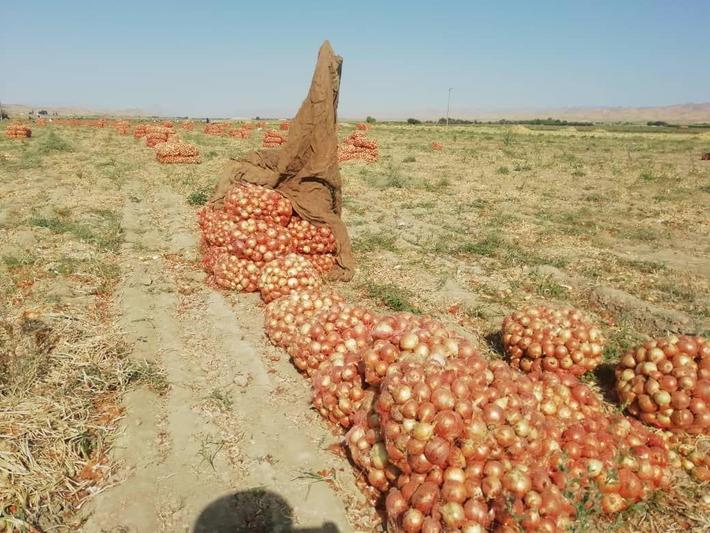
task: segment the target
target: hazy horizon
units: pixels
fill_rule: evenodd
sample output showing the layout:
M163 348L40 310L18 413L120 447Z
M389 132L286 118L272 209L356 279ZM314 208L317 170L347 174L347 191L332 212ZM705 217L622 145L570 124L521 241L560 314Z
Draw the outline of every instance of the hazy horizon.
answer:
M238 6L224 2L194 4L125 2L111 7L82 1L57 4L40 1L6 6L4 19L7 23L0 35L0 99L6 103L54 107L79 107L103 111L138 109L157 115L246 117L255 116L292 117L305 95L319 46L326 37L344 60L340 105L341 117L434 118L445 115L448 88L453 86L451 115L468 119L472 113L509 112L584 107L657 107L710 101L710 71L705 68L703 2L689 1L671 5L661 2L597 3L593 5L505 2L493 5L460 4L443 6L414 2L380 5L369 1L350 6L271 2L267 5Z

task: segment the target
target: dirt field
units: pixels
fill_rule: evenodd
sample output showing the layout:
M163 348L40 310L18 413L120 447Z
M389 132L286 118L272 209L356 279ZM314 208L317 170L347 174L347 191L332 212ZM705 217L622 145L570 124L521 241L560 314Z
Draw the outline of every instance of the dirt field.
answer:
M11 531L212 531L223 525L238 531L320 528L324 531L373 531L377 521L355 485L355 471L337 446L341 438L310 407L310 389L282 351L271 347L263 334L261 305L256 295L236 295L207 288L198 264L196 213L225 161L260 146L260 131L246 141L181 131L181 139L199 146L204 161L199 165L160 165L144 142L106 128L35 127L31 140L0 139L0 471L0 525ZM380 162L343 164L345 221L351 231L358 268L353 282L336 290L377 310L411 310L431 314L469 334L490 357L500 357L497 333L504 315L525 304L545 301L571 303L600 318L609 341L603 368L587 381L607 391L610 366L626 348L648 335L676 332L710 334L710 162L699 161L701 152L710 150L710 132L679 133L529 128L520 126L375 126L369 133L380 145ZM701 497L708 490L679 471L673 491L622 513L614 524L598 520L584 530L708 530L710 503ZM348 135L355 125L342 124L340 136ZM441 151L431 150L432 140L444 143Z

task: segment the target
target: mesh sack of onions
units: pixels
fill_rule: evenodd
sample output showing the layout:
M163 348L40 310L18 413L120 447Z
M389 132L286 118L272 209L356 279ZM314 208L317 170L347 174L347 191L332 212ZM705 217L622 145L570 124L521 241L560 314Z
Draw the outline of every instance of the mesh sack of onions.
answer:
M284 143L286 139L285 139L284 135L274 130L269 130L265 132L262 143L262 147L277 147Z
M232 186L225 196L224 203L224 210L236 220L263 220L286 226L290 223L292 212L291 202L275 190L243 182L239 182Z
M161 122L160 126L167 128L172 128L174 127L174 123L171 121L168 120Z
M387 495L386 508L390 529L394 531L438 531L461 530L482 531L498 522L508 522L509 504L521 512L518 519L526 520L526 509L515 503L528 500L536 509L527 513L543 522L547 531L566 527L573 509L545 469L535 470L560 448L545 430L544 418L536 409L537 403L530 378L515 371L500 361L488 364L476 354L468 357L446 359L443 365L437 361L418 362L406 361L393 364L382 383L375 409L379 415L388 459L403 472Z
M146 134L162 134L167 135L173 133L172 129L161 125L152 124L148 124L150 125L146 125Z
M372 329L373 344L367 346L362 355L362 366L366 382L371 385L378 385L386 375L390 365L401 359L416 359L423 361L430 358L443 364L448 357L467 357L476 354L471 343L445 327L441 322L426 316L418 316L408 313L399 314L380 317L375 323Z
M130 125L128 121L121 120L114 122L114 127L117 133L121 135L128 135L130 131Z
M32 132L30 128L21 124L9 124L6 129L6 136L12 138L31 138Z
M564 425L577 422L585 418L602 412L602 404L599 397L595 394L589 386L581 382L572 374L564 372L552 372L542 371L528 374L533 383L533 390L539 402L538 410L552 423Z
M677 454L680 458L677 465L682 468L697 481L702 482L706 482L710 481L710 439L702 437L694 441L681 443L677 448Z
M337 303L326 309L313 315L303 324L292 342L288 347L288 351L296 367L310 376L316 370L335 353L346 354L359 352L372 342L370 331L376 317L366 308L345 303Z
M226 247L231 241L233 236L233 232L237 225L236 221L223 209L216 209L210 206L206 206L197 211L197 217L203 239L210 245L215 246Z
M138 139L143 137L146 135L147 131L146 132L147 125L145 124L138 124L135 128L133 134L134 138Z
M304 255L305 258L310 262L317 272L323 275L333 269L336 263L336 257L332 254L324 254L320 255Z
M647 341L642 345L627 351L616 368L616 389L622 404L627 406L628 412L647 423L668 430L710 434L710 343L706 337L681 335Z
M288 254L265 264L258 279L258 286L263 302L268 303L287 295L292 292L320 288L322 281L321 277L308 260L302 256L295 254Z
M357 123L356 125L356 129L362 131L366 131L370 128L369 127L366 123Z
M210 123L205 125L203 132L208 135L224 135L228 126L226 123Z
M236 138L245 139L249 138L249 130L241 128L237 128L239 129L233 129L229 130L228 135L231 137Z
M145 136L146 142L146 146L153 148L162 143L165 143L169 141L174 138L174 133L169 128L164 128L164 131L158 132L152 132L148 131Z
M576 375L580 375L597 367L601 363L604 341L601 330L595 326L579 311L571 307L555 309L544 306L526 308L505 318L503 324L503 345L513 367L528 372L538 370L554 371L560 369Z
M216 246L209 244L206 240L202 239L201 242L200 247L202 254L201 264L204 270L209 274L214 274L214 267L217 260L222 255L229 253L226 247L222 246Z
M230 253L242 258L250 260L261 266L291 252L293 244L288 229L278 224L270 223L263 220L250 219L237 221L231 233L231 239L227 246Z
M357 484L368 493L368 489L376 489L371 495L372 500L377 500L380 493L386 493L399 478L400 470L389 461L381 431L379 417L370 404L373 399L371 393L367 392L363 406L351 417L353 424L345 437L345 443L354 464L360 468L365 475L365 479L357 478Z
M443 150L443 144L435 141L431 143L431 146L432 150L436 151L440 151Z
M194 129L194 125L191 121L187 120L184 121L180 123L180 128L185 130L187 131L191 131Z
M288 131L289 129L289 123L287 122L282 122L281 124L280 122L279 129L282 131Z
M353 422L355 413L362 408L366 395L359 369L360 363L360 355L353 353L335 353L316 370L312 376L313 393L312 398L312 404L321 415L328 420L345 428L349 428Z
M186 143L172 141L159 144L156 148L156 158L158 162L166 164L171 163L200 163L200 158L199 151L196 146Z
M304 255L334 253L336 250L336 242L334 234L328 225L315 225L308 221L297 216L293 216L288 225L294 244L294 248L296 252Z
M39 126L46 126L47 122L47 120L43 118L38 118L35 122L36 125Z
M303 325L309 320L312 315L329 308L336 303L344 302L343 297L332 291L322 291L318 288L304 291L295 291L266 305L265 314L265 326L266 334L274 345L285 348L289 346L294 340L295 336Z
M379 154L377 141L368 138L361 132L357 131L345 138L344 142L339 145L338 150L338 161L341 162L358 159L368 162L376 162L379 158Z
M223 288L233 290L240 292L256 292L258 289L258 281L260 270L259 266L253 262L245 259L241 259L231 254L227 253L218 256L214 262L213 271L214 280L217 285Z
M597 413L565 428L560 438L561 448L556 459L557 469L552 473L556 483L564 489L573 503L584 501L586 495L601 494L601 510L606 514L613 514L622 511L632 504L649 498L654 491L668 487L670 478L668 449L661 437L653 433L635 420L626 418L619 414L608 415ZM593 498L587 497L588 505L593 504Z

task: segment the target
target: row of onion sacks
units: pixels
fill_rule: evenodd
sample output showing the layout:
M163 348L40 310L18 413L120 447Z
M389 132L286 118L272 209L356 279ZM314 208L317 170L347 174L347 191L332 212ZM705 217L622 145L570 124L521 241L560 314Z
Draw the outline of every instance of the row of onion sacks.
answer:
M699 434L710 434L710 343L704 336L676 335L668 337L649 340L638 346L632 347L623 355L616 368L616 391L620 402L630 414L651 425L665 430ZM526 372L545 370L579 375L595 369L601 362L604 345L604 338L600 328L581 312L571 307L556 308L545 306L535 306L523 309L506 317L503 323L502 342L512 366Z
M278 299L267 307L268 326L274 334L288 333L287 342L276 340L274 344L291 346L292 354L313 381L314 406L327 420L349 429L344 440L353 461L364 473L358 480L369 489L374 502L379 494L385 495L389 528L394 531L427 531L503 529L563 530L571 524L578 509L594 491L605 491L600 504L607 514L620 511L667 484L668 453L662 441L645 428L618 415L604 415L599 398L570 372L534 371L524 376L501 361L487 362L466 341L434 319L404 313L374 318L359 350L356 338L344 333L361 324L350 318L347 304L337 304L326 310L315 290ZM320 308L298 327L279 325L278 315L291 325L296 321L292 311L305 304L308 309ZM304 348L308 354L305 358L294 347ZM569 497L571 487L577 491L577 497Z

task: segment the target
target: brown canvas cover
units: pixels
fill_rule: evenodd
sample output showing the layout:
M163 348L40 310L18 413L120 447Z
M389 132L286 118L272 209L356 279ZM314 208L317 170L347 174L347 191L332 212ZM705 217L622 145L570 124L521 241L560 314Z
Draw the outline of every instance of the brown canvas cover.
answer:
M328 224L337 240L336 267L327 275L331 279L347 281L353 278L354 264L350 239L345 225L341 219L342 199L342 185L337 156L338 143L336 127L342 58L335 54L329 42L325 41L320 49L309 92L295 117L290 123L287 141L279 149L259 150L248 154L242 158L230 161L219 181L210 202L218 206L233 183L243 181L275 189L289 199L298 215L316 225Z

